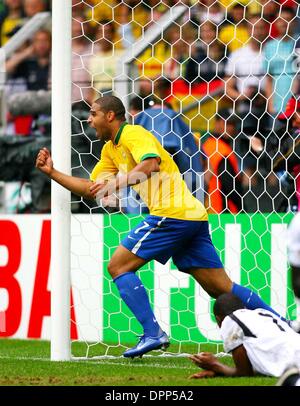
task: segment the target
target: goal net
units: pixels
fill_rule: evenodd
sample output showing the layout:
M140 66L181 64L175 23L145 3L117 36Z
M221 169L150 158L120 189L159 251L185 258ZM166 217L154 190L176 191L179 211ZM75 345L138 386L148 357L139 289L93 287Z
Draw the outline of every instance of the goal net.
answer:
M294 114L298 108L297 91L297 52L299 32L298 7L297 2L242 0L238 1L112 0L73 1L72 21L72 175L88 178L99 157L103 145L87 125L87 119L92 101L103 95L114 94L122 99L128 112L127 121L145 126L154 134L175 160L190 189L207 207L213 241L229 275L235 281L254 290L279 313L292 319L296 317L297 307L290 287L286 240L287 226L298 206L299 192L299 141L297 133L299 119ZM136 344L136 335L141 334L141 327L121 299L107 271L107 265L114 251L124 237L147 214L147 209L138 196L129 191L123 191L105 207L72 196L71 277L72 291L71 319L72 353L73 357L119 356L127 348ZM223 351L218 330L212 311L213 300L188 274L181 274L170 260L165 266L152 261L137 272L148 292L157 320L171 338L170 353L178 355L202 350L212 345L217 352Z

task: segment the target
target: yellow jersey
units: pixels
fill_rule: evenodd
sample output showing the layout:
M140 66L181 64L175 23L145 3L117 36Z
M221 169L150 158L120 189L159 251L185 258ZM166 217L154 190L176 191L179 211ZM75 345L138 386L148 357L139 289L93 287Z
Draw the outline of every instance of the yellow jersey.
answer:
M249 40L249 35L247 27L243 25L239 25L237 26L230 24L228 24L228 25L221 29L219 35L219 39L223 44L227 45L230 52L233 52L238 49L245 45Z
M108 141L103 148L101 154L101 158L92 171L90 178L93 182L102 179L107 180L115 176L119 173L127 173L134 169L137 165L147 158L160 157L160 171L133 187L148 207L151 215L173 218L181 220L207 221L207 212L201 202L192 195L182 178L177 166L169 154L152 134L141 126L123 123L120 128L115 138L114 142Z
M24 21L23 19L19 17L13 18L8 17L4 19L1 29L1 47L2 47L8 42L10 38L9 34L16 28L24 23Z

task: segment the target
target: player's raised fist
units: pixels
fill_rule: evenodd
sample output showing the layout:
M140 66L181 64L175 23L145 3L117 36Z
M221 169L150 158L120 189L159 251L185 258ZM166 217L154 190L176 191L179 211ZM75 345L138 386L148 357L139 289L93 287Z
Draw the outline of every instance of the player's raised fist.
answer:
M48 175L50 175L53 169L53 163L50 152L49 151L47 148L44 148L39 151L39 152L36 159L36 167L42 172Z

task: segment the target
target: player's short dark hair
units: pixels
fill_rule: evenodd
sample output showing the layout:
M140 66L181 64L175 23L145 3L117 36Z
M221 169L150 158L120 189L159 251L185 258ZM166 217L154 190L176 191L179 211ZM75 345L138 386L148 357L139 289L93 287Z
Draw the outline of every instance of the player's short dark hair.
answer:
M108 95L99 98L95 101L99 106L102 111L106 112L113 111L115 114L116 119L124 121L126 120L125 115L126 111L124 106L121 100L115 96L112 96Z
M219 296L216 300L213 310L215 316L224 317L225 317L237 310L245 308L244 304L243 303L238 297L231 293L224 293Z

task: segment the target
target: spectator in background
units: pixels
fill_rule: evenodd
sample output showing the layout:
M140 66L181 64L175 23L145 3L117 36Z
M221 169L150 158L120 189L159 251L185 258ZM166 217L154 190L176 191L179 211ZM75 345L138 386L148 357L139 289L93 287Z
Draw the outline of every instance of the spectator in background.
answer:
M242 159L247 153L247 159L243 161L243 170L250 177L256 169L257 165L256 159L254 154L249 153L249 140L247 136L250 137L257 133L261 134L267 126L267 121L265 113L266 105L264 96L265 84L264 79L262 47L268 34L268 24L258 15L249 17L248 24L249 41L242 47L238 49L229 55L226 66L225 93L233 105L235 114L241 118L242 132L237 143L237 147L236 151Z
M124 1L110 0L101 1L97 0L89 0L89 4L93 6L93 8L89 7L83 7L85 6L77 3L76 12L83 17L83 14L93 27L97 27L99 21L107 20L108 21L114 21L116 24L116 33L118 37L118 41L116 44L117 48L128 48L133 44L134 39L138 38L142 35L143 29L149 22L151 19L151 11L146 2L138 0L128 0Z
M200 29L200 37L199 46L193 48L191 58L189 58L186 65L185 78L189 83L196 83L209 82L214 79L224 77L225 69L225 47L221 42L216 39L216 25L207 20L206 22L201 24Z
M163 69L166 69L172 72L173 70L173 66L165 68L164 66L165 62L167 65L171 62L169 58L172 58L170 44L163 38L162 38L149 46L135 61L136 66L138 70L139 77L143 76L149 80L154 80L161 75ZM177 51L182 45L176 44L173 49ZM175 64L178 68L179 64L175 60ZM188 44L184 45L188 48ZM171 76L173 75L171 72Z
M90 0L87 2L79 2L75 0L72 9L73 17L80 16L89 26L94 33L97 32L99 22L106 21L114 22L115 26L115 47L118 49L124 49L128 48L134 44L136 37L141 36L141 25L137 24L135 20L136 9L131 9L141 1L134 1L126 0L126 2L122 2L115 0L107 0L103 1L95 0ZM148 20L147 15L143 23ZM139 35L135 35L137 31Z
M131 118L130 122L133 123L135 119L136 116L141 112L143 112L154 104L153 96L150 96L146 98L143 98L139 96L136 96L130 100L129 106L129 110L128 110L131 117Z
M27 85L27 90L40 90L42 89L47 90L49 87L50 63L51 59L51 35L49 31L43 30L39 30L34 35L32 42L32 44L20 52L16 53L13 57L8 60L6 64L6 70L11 78L25 78Z
M96 34L96 38L98 50L95 55L91 58L89 71L91 72L92 78L92 85L95 90L94 98L99 96L99 94L104 95L112 93L113 89L113 80L116 76L117 72L117 67L123 51L115 49L116 36L115 38L116 31L114 23L109 21L103 21L99 23L99 27Z
M219 26L224 20L225 16L225 10L218 1L214 0L198 0L191 8L191 20L195 22L199 25L204 22L209 21Z
M300 31L300 27L296 27L297 29L297 35L295 35L296 42L295 47L295 58L293 62L294 68L296 72L296 77L293 83L292 88L292 92L295 96L300 94L300 35L299 37ZM299 25L300 23L300 19L298 16L297 21ZM300 13L300 9L299 7L299 11Z
M185 63L189 56L189 47L188 43L189 39L187 36L187 30L182 30L180 33L180 28L176 26L169 28L166 34L166 41L170 44L169 57L163 64L163 68L164 76L165 77L171 80L175 80L185 75L186 63Z
M294 61L295 38L293 38L295 15L294 9L283 7L275 23L279 34L276 39L271 39L266 45L264 49L264 62L263 66L266 74L266 94L268 102L267 107L269 113L275 115L285 110L286 105L291 95L292 86L296 71Z
M46 0L24 0L24 9L25 15L27 18L31 18L38 13L42 12L47 11L48 1Z
M180 77L184 77L186 72L186 62L189 57L189 43L193 42L194 36L194 31L191 25L185 25L185 29L180 30L180 27L174 26L169 29L166 34L166 41L170 44L170 48L166 53L168 52L169 56L163 64L163 68L164 76L165 77L171 80L175 80Z
M144 1L136 0L127 0L124 2L119 2L118 6L115 6L114 9L115 21L119 24L126 22L126 23L131 22L130 24L129 41L132 33L136 39L141 37L145 29L148 25L152 18L151 14L151 10ZM118 29L120 32L123 28L118 25ZM99 6L101 7L100 3L95 9L95 12ZM98 19L107 19L107 17L102 17ZM98 0L93 0L93 1L98 3ZM125 30L129 28L129 27L125 27ZM126 44L124 45L122 46L126 48Z
M261 6L262 16L268 24L269 28L269 34L271 39L277 38L280 34L277 28L276 20L279 14L282 7L287 7L293 9L296 14L296 9L298 5L298 2L294 0L261 0Z
M202 148L204 164L205 194L205 206L210 213L238 213L243 209L242 198L243 194L242 183L239 167L239 161L237 156L234 151L235 145L235 139L237 135L236 119L230 110L222 109L217 113L215 121L215 131L202 143Z
M300 211L300 100L293 97L288 102L285 111L278 116L278 119L284 122L288 125L288 130L281 139L278 153L275 157L273 165L273 170L278 173L280 171L286 171L292 177L293 181L290 196L286 196L291 200L289 209L295 207L296 210Z
M41 30L35 33L31 44L27 45L12 56L6 63L6 70L8 74L8 83L12 84L19 83L18 89L15 85L12 88L11 84L7 90L11 94L13 89L14 93L28 91L49 90L49 83L51 56L51 35L49 31ZM31 115L12 117L9 113L8 120L8 124L7 133L26 135L31 133L33 118Z
M268 25L268 29L269 35L271 39L277 38L278 34L279 35L275 21L279 14L280 10L280 5L278 1L270 0L261 0L261 9L260 11L262 16L267 23Z
M93 92L91 86L91 79L88 71L93 53L93 45L85 35L85 30L87 24L84 23L84 17L78 16L72 19L72 103L77 103L85 100L87 103L91 104L93 96Z
M219 39L223 44L227 46L227 53L232 52L236 50L246 44L249 39L249 34L247 26L247 22L245 18L246 8L241 2L235 1L228 7L228 11L230 19L220 30Z
M134 23L132 20L132 10L126 3L121 3L118 8L119 13L115 13L115 17L114 20L117 24L117 30L120 41L121 48L126 49L132 47L136 40L134 33Z
M238 104L245 101L249 102L254 90L260 92L264 90L263 75L264 77L262 46L268 34L267 29L267 23L259 16L250 16L247 25L248 29L249 41L242 47L233 52L227 59L226 70L226 94L232 101L236 101ZM238 106L236 110L240 110Z
M0 34L1 42L1 46L2 48L9 39L10 39L11 33L15 29L23 24L24 20L23 1L21 0L5 0L6 8L4 12L0 17L0 24L1 36Z
M183 77L184 64L182 64L183 60L189 55L189 45L194 41L196 26L189 22L186 24L182 24L177 30L173 27L163 34L162 38L154 41L149 46L143 53L136 58L135 64L138 70L138 76L144 79L156 80L163 73L168 77L173 78L177 72ZM153 24L157 25L160 18L164 17L165 13L169 10L169 6L173 6L175 2L171 1L168 3L155 0L151 0L146 3L141 1L138 6L134 7L133 14L135 22L137 17L136 10L147 10L146 19L139 24L143 27L145 33L150 30ZM177 61L176 61L171 52L175 53ZM129 1L131 4L136 2Z
M81 15L86 21L94 15L94 25L97 21L106 20L113 20L114 14L113 10L118 4L118 0L107 0L103 1L95 0L90 0L86 2L89 7L87 7L83 4L77 0L73 0L73 2L77 7L78 11L78 15ZM92 10L90 6L94 9Z

